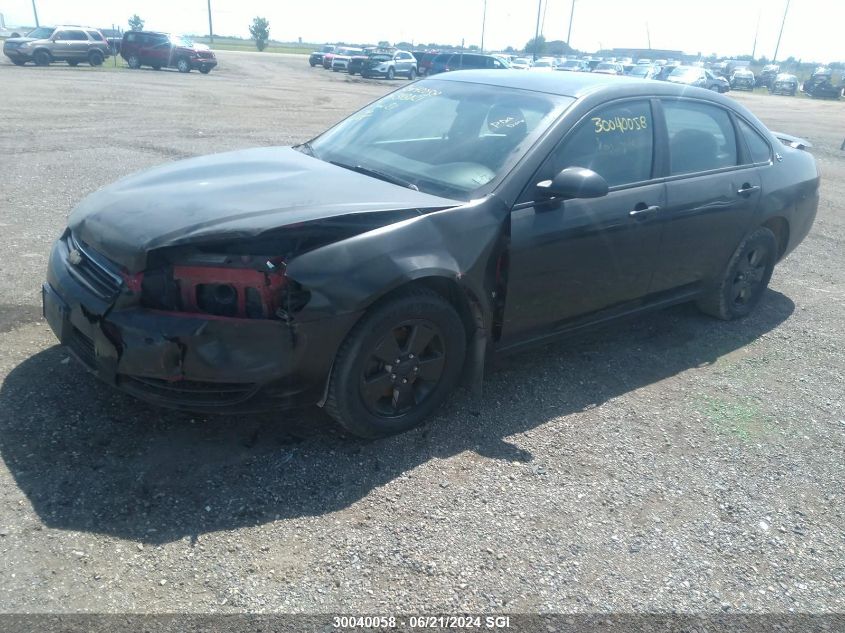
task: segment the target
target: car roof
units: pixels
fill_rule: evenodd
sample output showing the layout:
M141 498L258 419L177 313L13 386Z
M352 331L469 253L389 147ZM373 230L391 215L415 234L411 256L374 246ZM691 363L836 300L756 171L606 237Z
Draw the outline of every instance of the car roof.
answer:
M585 73L524 73L516 71L498 70L464 70L435 75L430 81L454 81L480 84L539 92L576 98L599 94L609 99L643 96L692 97L713 101L727 106L735 110L746 112L745 108L720 94L706 89L677 83L648 80L627 76Z

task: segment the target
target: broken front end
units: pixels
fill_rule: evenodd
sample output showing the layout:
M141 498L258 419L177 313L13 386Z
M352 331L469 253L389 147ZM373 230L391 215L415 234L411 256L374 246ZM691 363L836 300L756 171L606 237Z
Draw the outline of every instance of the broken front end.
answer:
M284 258L244 248L240 253L237 245L188 246L149 252L143 272L129 273L68 231L54 244L50 257L47 280L42 289L44 315L60 342L68 347L87 369L105 381L153 404L196 411L253 410L277 409L315 403L320 399L336 350L360 313L352 312L300 323L294 316L309 300L309 293L286 276Z

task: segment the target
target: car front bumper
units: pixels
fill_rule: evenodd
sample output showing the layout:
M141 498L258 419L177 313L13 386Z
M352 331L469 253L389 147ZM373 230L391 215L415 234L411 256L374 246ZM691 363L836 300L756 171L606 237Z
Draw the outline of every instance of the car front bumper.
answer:
M10 59L15 60L31 61L32 55L28 52L19 48L4 48L3 53Z
M164 312L145 308L126 298L132 293L124 286L116 300L105 299L81 279L78 270L71 272L68 257L70 249L62 237L54 244L49 260L47 280L42 287L43 315L61 344L67 347L86 369L104 381L152 404L178 409L206 412L259 411L313 405L321 399L337 348L360 314L347 314L329 319L300 323L288 323L278 320L213 317L209 315Z
M218 63L216 59L202 58L192 58L191 61L191 68L196 70L211 69L215 68Z

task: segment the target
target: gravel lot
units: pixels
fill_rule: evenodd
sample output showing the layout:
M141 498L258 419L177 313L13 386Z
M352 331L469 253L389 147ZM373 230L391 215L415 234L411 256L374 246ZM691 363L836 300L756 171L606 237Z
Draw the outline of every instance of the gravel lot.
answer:
M738 94L770 127L811 139L823 173L822 201L815 228L800 248L778 267L759 311L740 323L719 323L683 306L573 342L554 345L504 361L485 381L486 400L476 407L466 393L458 393L427 427L373 443L346 438L318 408L291 415L204 418L154 409L99 384L62 350L40 316L40 291L50 243L62 231L67 213L85 195L126 174L162 162L215 151L302 141L403 81L365 81L308 67L304 58L223 52L219 69L207 76L148 70L16 67L0 61L0 198L3 260L0 275L0 607L2 612L509 612L842 612L845 608L845 410L843 406L845 267L845 152L841 152L845 103Z

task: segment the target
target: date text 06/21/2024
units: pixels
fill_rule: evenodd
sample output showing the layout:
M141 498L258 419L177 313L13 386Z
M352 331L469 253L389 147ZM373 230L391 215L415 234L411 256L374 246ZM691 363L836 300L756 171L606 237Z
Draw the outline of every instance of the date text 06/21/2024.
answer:
M337 629L365 629L384 628L435 629L449 628L460 629L505 629L510 628L510 616L481 616L469 615L465 616L449 615L440 615L436 616L410 616L406 617L386 616L335 616L332 621L332 626Z

